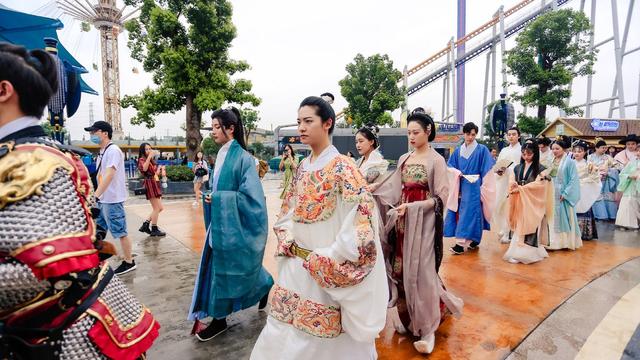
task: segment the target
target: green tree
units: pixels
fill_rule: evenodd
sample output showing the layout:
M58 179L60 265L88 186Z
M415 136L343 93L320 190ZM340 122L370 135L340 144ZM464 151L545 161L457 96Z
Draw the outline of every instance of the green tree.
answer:
M347 76L340 81L341 93L348 103L345 113L345 118L350 120L353 128L359 128L368 123L380 125L391 125L393 120L389 112L398 108L404 99L404 89L397 85L402 77L402 73L393 67L393 63L387 55L376 54L367 58L358 53L351 64L346 65Z
M136 95L124 97L121 102L123 107L134 107L138 112L130 121L134 124L144 124L150 128L154 126L153 116L162 113L174 113L186 105L186 146L189 159L193 159L202 141L200 131L203 111L221 107L224 102L241 104L249 103L257 107L261 100L251 93L252 83L244 79L230 79L232 75L249 69L247 62L234 60L229 57L228 50L237 33L232 21L232 6L228 0L124 0L127 5L140 6L140 17L124 24L129 33L128 43L132 58L142 62L144 70L153 74L154 88L146 88Z
M245 138L245 142L248 143L249 137L252 131L256 129L260 118L257 110L249 108L244 108L240 110L244 129Z
M268 161L272 156L273 158L273 149L265 146L260 142L255 142L247 146L249 149L253 149L257 158Z
M548 105L559 108L569 114L578 114L582 112L576 107L570 107L567 102L572 92L567 87L575 77L593 73L593 64L595 60L595 53L589 53L587 37L591 30L588 18L581 12L568 9L563 9L549 12L539 17L529 25L517 36L516 45L513 49L507 52L506 62L509 73L517 77L517 85L525 88L524 92L512 95L514 99L520 101L523 105L537 107L537 113L538 123L545 120Z
M492 102L487 105L485 117L484 116L482 127L482 138L477 141L483 144L489 148L493 148L497 147L497 142L498 144L499 139L498 135L493 131L490 121L491 110L493 109L494 105L498 104L501 101L499 100Z
M540 118L533 116L528 116L524 113L520 113L517 117L517 124L519 128L523 134L529 134L533 136L537 136L546 126L546 122L544 118Z
M201 150L205 156L216 156L221 146L216 143L215 142L211 137L206 137L202 142L201 146L202 146Z

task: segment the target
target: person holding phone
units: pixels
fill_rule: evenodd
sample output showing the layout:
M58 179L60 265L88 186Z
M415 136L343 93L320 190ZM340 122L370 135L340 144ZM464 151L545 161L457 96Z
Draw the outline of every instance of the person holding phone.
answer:
M202 151L197 151L196 157L193 168L194 176L193 182L194 186L195 200L192 207L196 207L200 205L202 193L201 192L202 185L207 183L209 179L209 167L205 159Z
M298 162L293 148L290 144L286 144L284 150L283 155L281 160L279 166L280 171L284 171L283 186L282 184L283 189L281 193L280 198L283 200L291 185L293 178L298 166Z
M166 236L166 233L160 230L157 225L159 214L163 211L162 198L162 190L158 180L159 176L163 174L164 167L157 165L156 159L160 154L157 150L153 150L149 143L142 143L139 148L138 169L143 177L143 185L146 191L145 194L147 199L151 204L152 208L152 212L139 229L140 232L146 233L153 237L161 237Z

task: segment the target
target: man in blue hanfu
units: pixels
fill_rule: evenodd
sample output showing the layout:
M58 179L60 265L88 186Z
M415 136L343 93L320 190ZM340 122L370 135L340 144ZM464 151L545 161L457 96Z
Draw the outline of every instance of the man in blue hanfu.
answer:
M473 250L477 249L481 241L483 230L489 230L491 216L495 199L495 180L492 169L495 163L488 148L475 140L479 128L474 123L470 122L463 125L464 143L455 149L448 161L450 182L450 191L447 203L447 212L444 223L444 237L456 237L456 245L449 249L455 254L461 254L468 250Z
M227 330L226 316L258 304L258 309L262 310L267 306L268 295L274 280L262 265L264 251L267 239L267 209L264 195L253 157L246 150L242 121L239 111L235 108L216 110L212 115L212 123L211 136L217 144L222 145L217 155L213 172L209 180L211 192L204 195L204 209L206 237L188 319L195 321L193 332L200 341L207 341ZM211 322L205 329L200 329L200 320L207 317L213 317Z

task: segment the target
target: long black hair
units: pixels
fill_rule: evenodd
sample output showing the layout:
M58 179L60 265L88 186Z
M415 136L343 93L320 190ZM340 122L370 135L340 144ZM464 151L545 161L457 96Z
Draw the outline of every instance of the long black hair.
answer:
M425 113L418 112L414 111L407 119L407 125L411 122L417 122L422 127L425 132L430 128L430 133L428 136L428 141L431 142L435 139L436 134L436 130L434 121L433 121L432 117Z
M289 148L291 151L291 155L295 160L295 152L291 144L287 144L284 146L283 153L283 154L286 153L286 149Z
M11 83L18 95L20 110L26 115L40 118L43 115L44 109L52 95L57 91L58 83L57 64L52 56L46 52L38 49L29 51L22 47L3 42L0 42L0 81L7 81Z
M540 154L537 142L533 141L529 141L522 145L521 152L530 151L533 153L533 157L531 166L533 173L537 176L540 172ZM520 165L522 169L521 171L524 171L525 161L522 156L520 160Z
M368 124L363 127L357 131L356 135L360 134L368 140L373 142L373 149L377 149L379 146L379 142L377 134L379 130L380 129L376 126L371 124Z
M147 155L145 149L147 145L151 146L150 145L149 143L144 142L140 145L139 150L139 159L146 158L147 158ZM154 162L154 161L153 157L151 161Z
M244 129L240 113L238 109L234 107L229 107L231 108L215 110L212 114L211 119L217 118L222 128L227 129L234 125L233 137L244 150L247 150L244 133Z

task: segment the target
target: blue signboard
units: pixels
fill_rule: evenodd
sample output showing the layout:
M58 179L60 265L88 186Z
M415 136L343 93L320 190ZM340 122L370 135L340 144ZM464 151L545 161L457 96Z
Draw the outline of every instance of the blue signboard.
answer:
M591 122L591 126L594 131L598 131L613 132L617 131L619 127L619 121L611 120L606 120L594 118Z
M436 123L436 127L437 133L453 133L458 134L462 132L462 128L463 124L457 123Z

